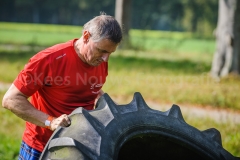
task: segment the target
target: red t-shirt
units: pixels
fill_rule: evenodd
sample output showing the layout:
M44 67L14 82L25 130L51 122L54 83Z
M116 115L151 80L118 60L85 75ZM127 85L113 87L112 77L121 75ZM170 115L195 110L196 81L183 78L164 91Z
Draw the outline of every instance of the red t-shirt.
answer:
M31 97L31 102L34 107L41 111L46 113L51 116L58 117L63 114L70 114L75 108L82 107L88 110L94 109L94 101L106 80L106 77L108 73L108 65L105 61L98 66L94 67L84 63L78 56L74 49L73 43L77 40L75 39L46 49L33 56L15 80L14 85L24 94ZM24 132L23 139L28 145L40 151L42 151L47 142L52 134L51 130L26 122L26 128Z

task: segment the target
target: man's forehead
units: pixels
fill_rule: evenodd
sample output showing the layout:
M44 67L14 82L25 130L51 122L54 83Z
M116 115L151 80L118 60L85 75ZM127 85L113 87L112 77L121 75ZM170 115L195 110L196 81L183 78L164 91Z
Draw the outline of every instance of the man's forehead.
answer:
M115 51L117 46L119 45L115 43L108 39L103 39L97 42L95 42L96 47L101 50L104 50L108 52L114 52Z

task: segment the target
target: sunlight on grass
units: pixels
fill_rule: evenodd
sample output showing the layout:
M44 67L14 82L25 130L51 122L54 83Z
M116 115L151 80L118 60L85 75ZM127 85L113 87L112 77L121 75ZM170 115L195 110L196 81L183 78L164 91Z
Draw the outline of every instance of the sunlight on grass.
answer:
M239 94L235 94L240 86L238 80L235 80L235 83L229 86L229 82L227 81L220 82L218 83L211 79L206 73L201 76L196 76L192 75L186 76L175 76L173 75L169 76L165 76L160 74L156 75L153 75L149 73L129 71L123 71L115 72L114 70L110 70L108 80L107 78L107 83L104 87L105 92L115 96L120 95L130 96L137 91L142 93L146 99L152 100L158 102L185 103L207 105L218 107L240 109L240 105L238 100L240 96Z
M53 33L51 32L60 33L73 33L77 34L81 32L82 31L82 27L80 26L64 25L60 25L44 24L25 23L14 23L4 22L0 22L0 30L11 31L15 30L16 31L31 31L44 32Z
M129 51L123 52L122 51L113 54L109 62L109 74L106 85L104 86L104 90L112 95L116 96L118 95L131 96L137 91L142 93L147 98L159 102L184 103L207 105L218 107L240 109L240 102L236 99L240 98L240 94L236 94L240 88L239 77L230 77L219 82L217 82L209 76L208 72L210 71L210 60L211 55L206 56L206 57L199 60L200 54L193 55L189 57L183 54L174 53L175 57L171 58L172 54L140 52L133 52Z
M70 39L77 38L81 37L82 26L57 25L41 24L15 23L0 22L0 43L5 44L12 44L33 45L50 46L56 43L64 42ZM151 51L163 50L165 51L188 52L202 52L211 53L215 50L213 37L206 39L196 39L194 34L185 32L170 32L162 31L138 30L134 29L130 31L131 38L131 42L134 48L139 49Z
M80 37L80 32L79 34L69 33L59 33L53 32L53 33L33 31L12 31L0 30L0 36L3 37L4 37L4 39L0 38L0 43L11 44L16 44L33 45L48 46L52 45L56 43L61 43L71 39L78 38Z

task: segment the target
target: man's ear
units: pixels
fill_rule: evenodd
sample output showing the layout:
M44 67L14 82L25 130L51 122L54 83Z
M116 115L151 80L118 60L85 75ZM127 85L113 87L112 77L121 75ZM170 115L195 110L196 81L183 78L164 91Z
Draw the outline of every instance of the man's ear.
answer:
M90 37L90 35L89 31L85 30L83 33L83 38L84 42L88 42Z

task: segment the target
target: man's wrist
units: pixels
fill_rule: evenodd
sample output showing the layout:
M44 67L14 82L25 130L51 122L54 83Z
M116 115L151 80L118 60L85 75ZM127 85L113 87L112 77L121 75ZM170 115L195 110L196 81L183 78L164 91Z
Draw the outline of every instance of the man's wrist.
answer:
M46 125L44 126L48 129L50 129L51 123L53 119L53 117L52 116L48 116L48 117L44 124Z

